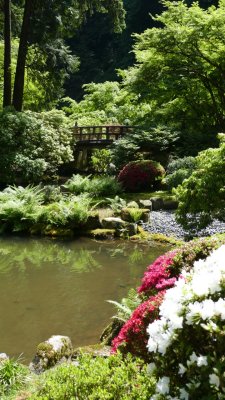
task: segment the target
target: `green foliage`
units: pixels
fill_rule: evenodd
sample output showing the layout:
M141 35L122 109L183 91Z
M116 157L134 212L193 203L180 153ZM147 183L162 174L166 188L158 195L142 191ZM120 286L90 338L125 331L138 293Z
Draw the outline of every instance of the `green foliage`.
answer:
M200 8L199 3L194 3L189 7L183 2L164 1L165 10L163 13L155 18L156 23L160 23L160 27L149 29L140 35L135 35L136 39L134 50L137 63L124 74L124 85L133 96L138 95L140 104L150 104L149 120L153 120L175 128L182 132L179 145L182 150L194 154L201 148L208 146L210 133L224 129L224 104L221 95L224 91L224 81L222 71L224 67L224 42L223 38L224 24L224 1L221 0L218 8L212 7L205 10ZM199 143L193 147L196 136L200 139ZM187 142L187 138L191 140L192 148ZM214 145L216 140L214 134Z
M12 182L18 178L24 182L37 182L43 179L47 179L55 175L60 165L73 159L72 148L72 135L68 125L68 121L63 112L55 110L48 112L39 113L27 112L17 112L7 109L0 113L0 141L1 155L0 159L1 181L8 183Z
M48 205L41 207L38 215L37 222L44 224L47 228L50 224L50 227L63 227L76 228L84 224L87 220L88 216L88 212L90 208L90 198L83 196L73 196L68 198L63 198L57 202L52 203Z
M174 160L169 163L167 169L167 173L165 181L167 185L168 185L170 189L175 188L180 184L191 175L194 170L196 166L196 161L194 157L185 157L183 158Z
M99 177L95 177L91 179L90 176L84 177L77 175L73 175L71 179L70 179L65 183L64 187L72 193L78 194L83 193L88 193L92 196L97 197L104 197L108 195L115 195L121 192L122 190L121 186L115 178L107 176L101 178Z
M126 209L127 213L128 212L132 222L137 222L141 220L143 215L143 209L133 208L129 208L131 207L127 208Z
M64 364L42 375L33 389L33 394L28 398L31 400L48 400L52 399L56 400L76 398L78 400L82 400L86 399L93 400L135 400L138 398L144 400L148 400L152 393L154 384L154 379L149 377L147 373L147 366L140 360L135 361L130 357L123 359L119 356L111 356L105 359L100 357L94 358L87 356L83 356L77 360L80 365Z
M1 399L6 399L6 396L11 396L25 384L26 379L28 375L28 368L19 363L19 359L18 361L16 361L12 359L6 359L0 363L0 391Z
M70 193L77 194L77 195L88 191L89 186L90 182L90 175L88 176L82 176L78 174L74 175L64 184L64 186Z
M94 171L93 172L106 174L106 173L110 172L110 169L111 155L110 151L106 149L95 149L91 158L91 165Z
M51 198L48 197L48 204L44 204L46 201L46 193L44 189L39 186L35 187L30 186L24 187L7 187L3 192L0 192L0 212L1 232L5 231L14 232L28 232L35 228L37 233L43 233L46 229L50 229L56 227L60 228L75 229L84 224L87 220L90 208L91 199L86 196L60 196L57 192L58 201L50 202ZM52 200L56 197L54 196Z
M107 202L108 202L111 209L116 213L120 212L122 208L126 207L127 204L126 201L118 196L113 197L115 198L106 198Z
M7 230L15 232L27 231L30 227L36 221L40 206L43 202L44 198L42 191L39 186L35 187L29 186L25 188L12 186L7 188L2 192L0 192L0 210L1 232Z
M199 154L196 158L196 169L188 179L184 181L182 185L178 186L175 192L177 199L179 203L177 211L177 220L185 227L191 229L200 228L205 226L211 222L213 218L225 218L224 209L225 211L225 165L224 161L225 157L225 143L222 141L220 147L216 149L209 149L199 153Z
M109 300L107 301L112 304L116 307L117 311L117 314L111 318L116 319L125 322L130 318L132 313L138 306L142 301L135 289L130 289L128 292L127 297L123 298L122 299L120 303L115 301Z

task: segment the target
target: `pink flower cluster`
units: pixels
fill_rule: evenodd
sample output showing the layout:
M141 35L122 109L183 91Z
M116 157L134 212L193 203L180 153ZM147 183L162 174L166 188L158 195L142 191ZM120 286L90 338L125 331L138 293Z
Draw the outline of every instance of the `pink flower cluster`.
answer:
M130 352L147 360L148 355L146 346L148 339L146 331L148 325L156 319L158 319L159 313L159 308L164 296L165 290L173 286L178 277L179 276L172 276L172 268L170 268L173 264L173 260L178 251L171 251L157 258L147 269L142 280L142 284L138 289L138 293L143 296L146 300L140 305L136 309L132 314L130 319L124 324L117 337L112 341L112 352L116 352L117 349L124 353Z
M146 347L148 340L147 332L147 328L148 324L158 318L159 311L159 307L162 301L165 292L161 291L158 295L150 297L148 300L139 305L135 311L132 314L131 318L125 323L120 331L119 335L113 340L112 345L112 352L114 353L119 348L121 351L126 353L129 352L138 356L145 357L145 353L147 355Z
M171 277L171 272L169 268L173 263L173 260L177 252L175 251L171 251L157 258L147 269L142 280L142 285L138 289L138 293L144 293L149 295L159 291L160 290L164 290L168 288L173 286L177 278L175 277Z

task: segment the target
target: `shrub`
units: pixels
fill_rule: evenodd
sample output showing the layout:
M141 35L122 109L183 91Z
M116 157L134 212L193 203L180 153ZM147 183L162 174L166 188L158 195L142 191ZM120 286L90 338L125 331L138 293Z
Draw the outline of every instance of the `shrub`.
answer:
M177 220L186 228L201 228L209 224L213 218L219 218L225 220L225 165L224 161L225 155L225 151L224 134L221 137L221 146L217 149L209 149L200 153L196 158L197 165L196 169L188 179L184 181L182 185L178 186L175 192L177 199L179 203L177 211Z
M225 303L225 245L212 252L206 260L195 262L191 272L177 282L175 287L168 290L160 307L160 319L150 324L148 328L149 337L148 349L155 364L155 374L157 378L156 394L153 398L162 399L176 398L183 399L210 399L215 400L224 398L225 388L225 365L224 356L225 348L224 335Z
M165 181L167 185L168 185L170 189L175 188L179 185L186 179L190 176L196 167L196 159L193 157L185 157L180 159L174 160L170 163L168 165L167 169L167 173Z
M158 180L162 179L165 172L163 167L157 162L150 160L146 160L144 161L134 161L127 164L120 172L118 176L118 181L122 184L126 191L131 192L136 192L142 190L148 190L152 188Z
M101 173L105 174L109 172L110 170L111 156L111 152L107 149L95 149L91 157L91 165L95 173Z
M98 357L94 358L87 356L83 356L78 359L78 365L68 364L61 365L47 372L41 376L37 382L29 399L32 400L50 400L73 399L82 400L86 399L93 400L135 400L138 398L144 400L148 400L152 393L155 383L154 378L148 377L147 366L140 360L134 360L130 357L124 359L118 356L111 356L106 359Z
M71 131L68 126L68 121L63 112L55 110L47 112L37 113L28 111L24 112L17 112L7 109L0 113L0 141L1 155L0 159L1 181L8 183L14 182L16 178L26 182L37 182L43 179L50 178L56 174L57 170L60 165L73 159L72 146L72 136Z

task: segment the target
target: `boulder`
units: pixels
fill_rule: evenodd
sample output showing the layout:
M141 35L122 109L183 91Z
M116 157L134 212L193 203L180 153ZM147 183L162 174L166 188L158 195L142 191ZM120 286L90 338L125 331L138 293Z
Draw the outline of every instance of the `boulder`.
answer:
M9 356L5 353L0 353L0 364L3 362L7 361L8 359L9 361Z
M139 208L139 206L137 202L133 201L132 201L127 204L127 208Z
M90 231L89 232L88 230L87 235L92 238L101 240L105 240L109 239L109 240L114 238L116 234L116 230L114 229L95 229Z
M152 209L152 204L151 200L139 200L138 202L140 207L146 209L148 209L150 212Z
M173 210L177 209L178 205L178 202L177 201L172 199L167 199L169 200L164 200L163 204L163 208L166 210Z
M105 229L114 229L119 230L124 228L126 224L121 218L117 217L109 217L102 219L102 227Z
M92 230L96 229L101 228L101 224L99 218L99 213L96 211L92 211L89 215L87 220L85 224L85 230Z
M89 355L93 357L101 357L105 358L110 356L111 352L111 347L104 344L99 344L95 345L91 345L82 347L80 347L74 350L72 358L75 359L81 355L86 354L84 355Z
M48 369L59 363L69 360L73 352L73 349L71 341L69 337L59 335L55 335L49 339L39 344L37 347L36 355L30 365L30 370L35 373L41 373L47 369Z
M106 327L103 331L100 338L100 341L106 345L111 346L113 340L119 333L121 329L124 324L124 321L116 319L113 319L110 323L110 324L106 326Z
M158 197L152 197L150 200L152 204L152 209L153 211L157 211L161 209L163 209L164 205L164 202L162 198Z

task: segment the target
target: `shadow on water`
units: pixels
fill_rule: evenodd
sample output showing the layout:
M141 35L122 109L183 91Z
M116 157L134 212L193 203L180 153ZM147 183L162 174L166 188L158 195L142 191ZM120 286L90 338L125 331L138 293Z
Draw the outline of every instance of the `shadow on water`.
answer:
M0 352L5 352L12 356L17 357L20 353L24 354L25 362L29 362L34 354L37 344L54 334L60 334L70 336L75 347L90 344L97 342L102 330L108 322L114 311L113 307L105 301L111 299L119 301L127 292L129 288L139 285L141 276L148 265L158 256L168 249L164 246L153 247L127 242L97 242L87 239L81 239L73 241L54 241L46 239L38 239L16 238L0 238L0 241L0 348Z

